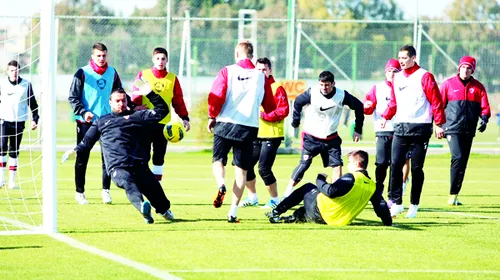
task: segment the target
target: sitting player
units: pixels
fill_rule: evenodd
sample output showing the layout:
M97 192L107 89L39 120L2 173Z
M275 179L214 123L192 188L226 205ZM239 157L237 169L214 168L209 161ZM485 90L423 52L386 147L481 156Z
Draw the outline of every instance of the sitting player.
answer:
M282 201L275 209L270 212L266 213L271 223L277 223L284 222L288 223L297 222L304 222L308 221L322 224L326 224L336 226L342 226L349 225L361 212L370 200L375 212L382 221L385 226L392 226L392 218L388 206L382 196L382 189L377 189L375 182L370 179L366 170L368 163L368 155L365 151L359 150L349 153L348 160L348 173L344 175L331 184L326 182L327 174L319 174L317 178L316 185L309 183L297 189L289 196ZM303 200L305 205L296 210L291 216L281 217L280 215L284 213L289 209L299 204Z

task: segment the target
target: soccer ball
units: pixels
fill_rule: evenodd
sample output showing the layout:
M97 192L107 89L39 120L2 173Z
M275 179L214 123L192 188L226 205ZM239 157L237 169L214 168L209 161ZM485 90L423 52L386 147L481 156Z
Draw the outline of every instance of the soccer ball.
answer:
M183 124L179 122L170 122L164 126L164 128L163 133L165 138L170 142L175 143L180 141L184 138L185 132L185 130Z

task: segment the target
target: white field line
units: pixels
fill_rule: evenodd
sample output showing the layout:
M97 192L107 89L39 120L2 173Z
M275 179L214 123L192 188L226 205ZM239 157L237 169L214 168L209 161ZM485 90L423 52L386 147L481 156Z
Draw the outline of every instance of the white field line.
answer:
M93 247L63 234L57 233L51 233L47 235L74 248L79 249L98 256L143 272L160 279L172 280L183 279L170 274L168 271L155 268L148 265L131 260L116 254ZM0 216L0 221L24 228L25 232L29 232L35 234L40 234L44 233L40 228L8 218ZM13 234L19 234L24 231L13 231Z
M429 212L434 212L446 214L455 215L461 216L478 218L483 219L500 220L500 217L487 216L474 214L467 213L461 212L455 212L438 210L428 209L424 209Z
M62 234L50 234L50 236L57 240L67 244L78 249L88 252L107 259L143 272L160 279L182 279L173 275L172 275L167 271L155 268L148 265L131 260L116 254L99 249L91 246Z
M463 274L500 274L500 270L457 270L435 269L374 269L352 268L264 268L242 268L238 269L207 269L185 270L170 270L171 273L230 273L253 272L357 272L368 272L391 273L417 273L440 274L454 274L458 273Z

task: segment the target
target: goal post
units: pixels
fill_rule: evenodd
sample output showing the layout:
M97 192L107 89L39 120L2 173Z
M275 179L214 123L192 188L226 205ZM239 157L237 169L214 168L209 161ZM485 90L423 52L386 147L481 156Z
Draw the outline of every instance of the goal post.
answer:
M56 110L55 75L56 68L55 61L56 52L55 49L55 0L40 0L41 12L40 49L42 86L41 91L41 105L42 103L41 118L43 123L42 130L42 164L43 216L43 223L42 230L46 233L53 233L57 232L56 181Z

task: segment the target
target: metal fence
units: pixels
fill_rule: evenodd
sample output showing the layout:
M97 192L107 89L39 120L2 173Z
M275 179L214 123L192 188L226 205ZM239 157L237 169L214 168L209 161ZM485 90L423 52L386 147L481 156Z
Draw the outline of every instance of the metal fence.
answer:
M500 36L498 23L478 22L421 22L421 28L417 30L413 21L330 21L307 19L298 19L302 30L310 40L302 38L299 45L293 45L298 55L298 73L294 76L299 79L315 79L320 71L330 68L340 80L363 81L378 79L383 79L383 66L390 57L396 57L398 49L405 44L413 44L413 35L421 30L427 35L422 37L418 55L421 66L430 71L440 80L456 73L456 64L462 55L472 55L478 59L478 70L475 75L482 81L490 92L499 92ZM169 32L166 18L89 18L58 16L58 74L69 74L88 62L91 45L98 40L107 44L110 50L110 63L116 67L125 79L131 78L140 70L151 66L150 58L152 49L158 46L164 46L170 41L169 69L174 72L188 68L188 65L179 65L183 60L190 64L192 78L203 77L214 77L223 66L234 63L234 47L238 40L238 29L241 21L237 19L195 18L173 18ZM273 63L274 76L281 78L286 76L289 54L287 57L287 19L256 19L257 36L254 40L257 56L268 56ZM190 43L184 53L190 52L190 57L181 57L183 42L188 39ZM189 23L189 38L186 38L185 22ZM297 39L298 29L294 29L294 35ZM339 69L334 68L330 60L336 64ZM348 77L339 74L341 69ZM170 32L170 38L165 37Z
M91 17L56 15L57 37L57 75L61 77L60 88L56 87L59 95L65 96L69 86L63 77L73 75L78 68L88 63L92 45L98 41L105 43L109 50L109 63L116 68L127 86L140 70L151 67L151 53L154 47L169 46L169 71L176 73L182 78L181 83L186 86L186 95L194 98L206 94L214 77L223 66L234 63L234 47L239 39L239 28L253 24L256 36L254 40L257 56L268 56L273 63L273 71L276 78L283 79L289 71L298 79L314 81L320 71L327 69L333 71L337 79L356 94L362 94L376 81L383 79L383 67L388 59L396 56L401 45L414 44L416 33L420 39L418 56L420 65L434 74L439 82L457 72L456 64L462 55L471 55L477 58L478 66L475 75L486 87L489 93L500 92L500 22L454 22L420 21L418 26L414 21L331 20L295 19L293 33L288 31L290 20L275 18L257 18L243 21L237 18L155 17ZM22 71L37 73L38 61L37 57L39 36L38 17L28 18L15 18L19 21L14 38L9 30L0 28L0 62L5 65L8 58L17 58L27 65ZM292 57L288 51L290 35L294 38ZM0 27L13 20L9 17L0 17Z

